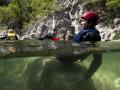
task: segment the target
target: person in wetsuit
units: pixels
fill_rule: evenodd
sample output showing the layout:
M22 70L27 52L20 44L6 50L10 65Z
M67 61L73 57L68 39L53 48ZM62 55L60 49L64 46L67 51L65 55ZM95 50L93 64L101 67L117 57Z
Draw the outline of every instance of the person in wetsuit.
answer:
M85 12L81 17L82 21L81 22L81 27L82 25L80 32L74 36L73 42L74 41L76 43L86 42L87 41L91 43L91 45L95 46L95 44L93 43L100 41L101 41L100 33L99 32L95 27L98 23L99 18L98 14L94 12L88 11L89 12ZM77 61L79 59L82 61L84 61L88 56L92 54L93 56L93 60L84 76L85 79L88 79L95 73L102 63L102 54L100 53L88 53L84 54L80 55L82 56L77 55L79 56L74 55L72 56L71 54L71 57L68 57L63 55L63 56L61 55L57 57L58 59L59 60L63 62L64 63L71 63Z
M13 29L9 29L7 33L6 40L18 40L18 38L14 30Z
M100 33L99 32L95 27L98 23L99 18L98 14L94 12L88 11L89 12L85 12L81 17L82 21L81 22L82 28L78 34L74 37L73 41L77 43L85 42L87 41L92 42L90 43L94 45L95 42L101 41ZM102 62L102 54L100 53L92 53L93 57L93 60L90 66L85 74L85 78L88 79L95 73L100 66ZM86 59L90 54L86 54L81 58L82 60L82 61Z

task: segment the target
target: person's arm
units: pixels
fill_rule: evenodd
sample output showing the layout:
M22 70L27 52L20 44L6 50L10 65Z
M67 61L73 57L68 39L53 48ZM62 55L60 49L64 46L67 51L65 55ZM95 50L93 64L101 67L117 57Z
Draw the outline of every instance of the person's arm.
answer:
M81 30L76 36L75 34L73 41L77 43L80 43L84 33L86 32L83 30Z
M59 41L61 39L56 37L52 34L49 34L44 37L38 39L40 40L42 40L49 39L55 41Z
M93 60L90 66L85 74L85 79L89 79L98 69L102 63L102 54L100 53L94 53L93 56Z

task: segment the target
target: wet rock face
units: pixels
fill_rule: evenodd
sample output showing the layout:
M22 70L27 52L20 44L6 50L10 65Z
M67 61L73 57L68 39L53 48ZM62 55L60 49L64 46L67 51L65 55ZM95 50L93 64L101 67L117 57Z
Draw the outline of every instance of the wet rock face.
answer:
M58 33L58 37L60 37L62 41L65 37L68 38L68 40L70 35L70 37L74 35L75 27L76 27L76 23L73 24L72 22L73 22L77 19L75 18L79 18L77 16L82 8L78 6L83 5L80 2L80 0L55 0L55 3L59 6L57 7L62 6L64 7L63 10L56 11L55 10L53 14L46 16L45 16L43 20L38 20L38 22L36 22L36 24L31 28L33 29L28 30L28 31L21 39L27 38L32 39L36 39L46 36L47 34L56 32ZM78 22L77 24L79 24ZM67 34L67 37L66 36Z
M86 11L85 7L83 6L86 4L82 3L82 0L54 0L55 3L58 9L58 7L62 8L61 7L63 8L57 11L55 11L51 14L47 16L45 16L42 20L38 20L33 26L31 29L29 29L27 33L22 37L20 38L23 39L38 39L44 37L48 34L53 34L54 32L57 33L57 37L60 37L62 41L63 40L69 40L73 38L75 34L77 34L80 30L81 27L79 22L80 18L80 16L84 13L82 12ZM116 31L118 32L120 31L119 27L120 28L119 22L120 22L119 18L118 18L114 20L113 19L114 25L118 25L114 27L114 29L111 27L105 27L100 25L99 24L97 29L100 31L103 42L105 40L112 40L114 37L116 33Z
M97 29L99 30L101 37L102 41L107 41L115 39L120 39L120 18L116 18L114 19L113 20L113 24L108 27L109 26L103 26L99 24L98 26L97 24Z

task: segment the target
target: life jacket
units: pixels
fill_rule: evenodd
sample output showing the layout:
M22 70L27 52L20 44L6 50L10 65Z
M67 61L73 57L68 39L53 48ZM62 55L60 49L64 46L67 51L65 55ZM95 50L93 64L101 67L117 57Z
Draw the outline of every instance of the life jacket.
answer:
M74 41L78 43L87 41L94 42L101 41L101 38L99 32L95 29L88 29L84 30L85 29L81 30L74 38Z
M55 38L51 38L51 40L55 41L59 41L61 39L59 38L53 37Z
M7 40L16 40L16 36L14 32L8 32L7 35Z
M59 41L61 39L52 34L49 34L47 35L43 38L48 39L55 41Z

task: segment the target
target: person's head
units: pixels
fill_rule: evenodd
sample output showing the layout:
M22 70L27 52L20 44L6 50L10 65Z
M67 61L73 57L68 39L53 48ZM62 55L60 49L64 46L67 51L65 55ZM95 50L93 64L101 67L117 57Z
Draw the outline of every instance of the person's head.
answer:
M9 28L8 33L16 33L12 30L14 29L10 29Z
M89 11L87 12L86 12L81 16L82 20L81 22L82 28L88 29L91 28L95 28L95 27L98 23L99 18L98 14L94 12Z

